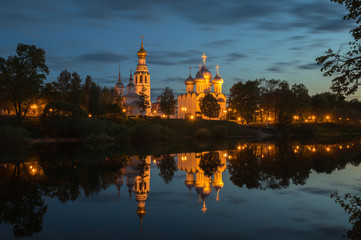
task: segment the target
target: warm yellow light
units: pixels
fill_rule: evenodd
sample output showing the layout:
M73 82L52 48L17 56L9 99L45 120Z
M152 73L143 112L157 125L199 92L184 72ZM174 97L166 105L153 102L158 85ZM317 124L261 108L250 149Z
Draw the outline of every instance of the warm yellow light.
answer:
M51 108L48 110L51 112L53 112L53 109Z
M271 117L269 117L268 119L270 122L271 118Z
M312 152L316 152L316 149L314 148L312 148Z
M348 146L347 144L347 148L350 148L349 144Z
M230 109L229 107L228 111L232 111L231 107Z
M306 118L305 122L307 123L308 121Z
M241 146L238 146L237 149L240 150L241 148Z
M126 112L126 109L121 110L124 112Z
M167 116L163 114L162 117L165 118Z
M90 118L93 116L90 114L87 116Z
M330 151L330 148L328 147L327 146L326 151Z
M296 146L296 149L299 149L299 146Z
M271 150L273 148L270 146L268 146L268 149Z
M296 149L295 148L294 153L298 153L298 150Z
M190 119L194 119L194 116L192 115L191 114Z
M31 164L29 168L32 169L33 167Z
M229 159L232 159L232 156L229 156Z
M262 153L261 158L264 158L264 155Z
M347 121L349 121L349 118L347 118Z
M344 148L340 145L339 148L340 149Z
M156 110L152 111L155 113L156 113Z
M342 120L341 116L340 118L339 116L339 120Z
M227 154L225 152L224 157L227 157Z
M296 120L298 120L300 118L296 115L295 115L292 117Z
M330 117L328 116L326 116L326 118L328 121Z
M225 113L227 113L227 110L222 111Z
M240 119L242 118L238 118L238 121L242 120Z

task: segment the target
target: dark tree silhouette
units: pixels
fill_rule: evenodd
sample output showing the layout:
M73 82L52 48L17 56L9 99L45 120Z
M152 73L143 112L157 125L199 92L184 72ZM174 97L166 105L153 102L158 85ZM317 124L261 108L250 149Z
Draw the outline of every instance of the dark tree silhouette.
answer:
M201 155L201 159L199 165L199 167L203 170L205 175L210 176L212 176L217 170L217 169L221 164L221 163L218 152L210 152Z
M160 175L166 184L170 183L172 180L174 176L174 174L177 170L176 162L175 161L174 157L167 154L168 155L164 155L158 164L158 167L160 171L159 175Z
M216 118L219 116L220 110L221 109L219 103L218 105L217 99L211 94L209 93L208 92L200 102L199 104L201 111L202 114L210 119L211 118Z
M0 57L0 98L5 99L11 102L14 108L17 117L20 118L24 117L27 113L31 103L38 97L43 81L49 73L45 58L45 50L38 48L34 45L28 45L19 43L16 50L16 55L10 56L6 59Z
M360 84L361 70L361 46L360 42L361 36L361 28L360 24L361 20L361 5L359 1L351 0L330 0L345 6L349 13L344 16L344 20L355 20L357 25L354 29L350 30L353 37L354 41L344 44L336 51L329 49L325 52L325 55L316 58L316 63L322 65L321 70L324 76L333 76L331 89L335 92L340 94L349 95L354 94L357 90Z

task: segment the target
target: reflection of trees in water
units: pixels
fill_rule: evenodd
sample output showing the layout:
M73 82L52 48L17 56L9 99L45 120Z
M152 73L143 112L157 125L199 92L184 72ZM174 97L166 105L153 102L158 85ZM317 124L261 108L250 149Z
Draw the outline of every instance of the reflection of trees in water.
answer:
M38 167L42 169L42 175L31 176L26 165L30 154L26 151L7 153L6 158L0 159L0 223L14 224L13 231L15 237L31 236L35 233L42 231L42 225L43 217L47 209L43 196L49 196L63 202L71 200L75 201L79 196L82 189L86 196L99 192L112 184L114 173L124 166L128 157L95 152L83 151L78 148L55 145L37 154L37 158Z
M361 162L361 150L359 145L345 144L345 148L341 145L305 145L301 146L297 145L293 145L289 142L284 142L273 145L261 145L260 151L260 144L250 144L245 146L239 147L239 150L233 151L229 151L229 163L227 167L229 171L231 181L237 186L242 187L264 189L268 188L275 189L288 187L292 183L298 185L305 185L311 171L330 174L337 169L343 169L349 163L357 165ZM274 149L271 155L269 149Z
M160 175L166 184L167 184L171 182L174 176L174 174L177 170L176 162L175 161L174 156L170 156L169 154L166 154L162 156L162 157L157 163L157 165L159 169L159 177Z
M204 171L204 174L210 177L211 176L216 172L218 167L221 165L221 161L218 152L213 151L211 152L205 153L201 155L201 159L199 163L199 167Z
M30 236L41 231L42 229L42 225L43 217L47 209L47 207L42 197L42 193L38 185L35 183L21 179L14 178L6 181L2 180L0 184L0 223L14 224L13 231L15 237L21 237Z
M357 240L361 239L361 199L359 196L350 194L350 193L345 194L343 197L340 196L336 190L330 197L335 198L335 202L339 204L343 208L344 208L345 212L349 214L349 221L353 226L352 230L347 231L347 237L351 239Z

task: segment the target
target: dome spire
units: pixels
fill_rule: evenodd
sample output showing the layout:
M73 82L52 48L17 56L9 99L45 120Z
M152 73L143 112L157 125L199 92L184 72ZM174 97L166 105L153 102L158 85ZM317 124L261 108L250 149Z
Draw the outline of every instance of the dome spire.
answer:
M119 65L118 78L118 82L121 82L120 67L120 63L119 61Z
M141 47L143 47L143 41L144 37L145 36L141 35Z
M219 67L218 63L216 67L217 75L219 75Z
M190 65L189 67L189 74L191 77L191 71L192 67Z

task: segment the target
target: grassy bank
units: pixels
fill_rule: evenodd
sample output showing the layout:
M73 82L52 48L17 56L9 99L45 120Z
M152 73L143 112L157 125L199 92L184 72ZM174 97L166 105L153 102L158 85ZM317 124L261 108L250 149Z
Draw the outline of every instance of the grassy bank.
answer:
M82 141L89 145L93 145L100 148L106 148L120 142L143 142L162 141L175 140L183 140L194 139L202 144L210 145L209 140L213 143L230 137L245 138L256 138L302 136L337 136L361 134L361 128L348 125L340 125L332 123L314 124L297 124L282 128L271 127L269 128L264 128L240 125L230 121L205 120L199 119L190 120L182 119L167 119L133 118L123 119L115 121L92 118L68 119L64 118L58 119L45 120L36 118L27 118L21 121L13 118L0 118L0 119L0 142L11 145L18 141L22 143L46 141L51 141L51 139L76 140Z

